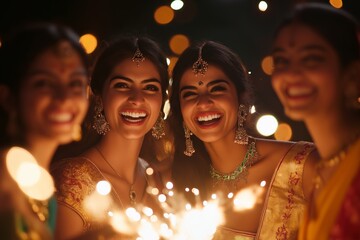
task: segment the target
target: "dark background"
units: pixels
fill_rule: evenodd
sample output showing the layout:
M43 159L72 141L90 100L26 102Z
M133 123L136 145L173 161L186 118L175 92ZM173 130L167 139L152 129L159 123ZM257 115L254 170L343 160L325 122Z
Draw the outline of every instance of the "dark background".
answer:
M236 51L241 57L251 74L256 96L256 109L259 114L269 113L275 115L279 121L289 123L293 129L293 140L310 140L308 133L302 123L292 121L284 116L281 105L272 89L269 76L261 71L261 60L269 53L274 29L293 4L306 1L284 0L269 0L267 12L260 12L257 7L259 0L182 0L185 4L183 9L175 12L175 19L168 25L158 25L154 20L153 15L158 6L171 4L171 0L53 0L24 1L14 0L0 7L0 38L15 26L24 22L48 20L62 23L71 27L80 34L92 33L97 37L100 43L106 41L119 34L126 32L146 34L150 35L159 41L169 55L174 55L168 47L169 39L175 34L185 34L192 40L207 39L221 42ZM360 0L343 0L343 9L347 10L360 19ZM329 2L327 1L315 1L319 2Z

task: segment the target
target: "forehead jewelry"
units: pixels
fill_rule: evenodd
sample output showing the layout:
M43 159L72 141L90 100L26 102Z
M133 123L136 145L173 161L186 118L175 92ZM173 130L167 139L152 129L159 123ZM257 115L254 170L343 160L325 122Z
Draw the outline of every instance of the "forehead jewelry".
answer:
M133 57L132 56L132 61L136 63L137 65L138 66L139 66L141 62L145 61L145 57L144 56L140 50L138 44L138 38L136 41L136 45L137 47Z
M204 75L206 72L208 68L208 63L202 59L202 48L203 48L205 44L203 44L199 49L199 55L197 61L193 64L192 69L195 75L199 74ZM201 81L200 80L199 85L201 85Z

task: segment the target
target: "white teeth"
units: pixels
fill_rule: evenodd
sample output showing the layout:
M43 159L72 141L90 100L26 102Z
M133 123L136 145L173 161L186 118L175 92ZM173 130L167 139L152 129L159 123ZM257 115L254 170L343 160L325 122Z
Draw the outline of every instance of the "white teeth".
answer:
M53 121L60 122L67 122L71 120L72 118L72 114L68 113L62 113L60 114L53 114L49 115L49 119Z
M210 121L214 119L217 119L221 117L219 114L215 114L211 115L198 117L198 121Z
M121 114L124 116L128 116L134 118L138 118L142 117L140 118L146 117L146 113L144 112L132 112L126 111L128 112L122 112Z
M289 96L296 96L294 97L298 96L307 95L311 93L312 92L312 88L304 87L292 87L294 88L289 88L287 92Z

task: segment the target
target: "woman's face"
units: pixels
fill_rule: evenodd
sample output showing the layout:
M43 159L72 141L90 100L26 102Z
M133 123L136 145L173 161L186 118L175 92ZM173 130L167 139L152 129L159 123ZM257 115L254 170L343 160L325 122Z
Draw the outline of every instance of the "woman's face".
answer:
M279 33L274 43L273 52L274 70L272 76L272 85L284 108L286 115L295 120L305 120L312 117L321 115L329 117L336 111L341 108L341 94L342 90L340 78L341 70L338 56L332 46L313 30L305 25L293 23L283 28Z
M67 143L71 141L74 130L74 126L79 126L83 120L88 107L87 91L88 75L84 65L78 53L66 42L62 42L54 49L47 50L36 58L30 66L26 74L20 89L20 116L25 128L27 139L29 141L40 139L54 140L60 143Z
M126 59L115 66L105 83L102 94L102 99L104 108L105 116L110 126L110 133L120 134L127 139L135 139L142 138L154 125L159 116L162 103L162 93L160 75L155 65L148 59L138 65L130 59Z
M235 128L237 121L238 98L235 86L232 82L221 69L215 66L209 65L208 69L204 75L199 74L195 76L191 68L185 71L180 81L180 90L179 94L181 110L184 121L187 127L199 138L205 142L213 142L221 139L230 134L233 140L235 132Z

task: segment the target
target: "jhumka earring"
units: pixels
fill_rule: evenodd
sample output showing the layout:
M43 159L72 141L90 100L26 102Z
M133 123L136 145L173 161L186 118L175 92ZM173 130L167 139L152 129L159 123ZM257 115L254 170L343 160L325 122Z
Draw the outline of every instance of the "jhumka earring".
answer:
M82 132L81 125L79 124L75 124L73 128L72 137L73 140L76 141L80 141L82 137Z
M164 125L165 123L161 113L160 114L155 124L152 128L152 136L157 140L161 139L164 135L165 137L165 127Z
M105 117L102 112L103 110L103 106L101 100L97 100L95 106L95 110L94 121L92 126L96 131L99 135L105 135L110 129L109 123L106 121Z
M248 144L248 139L249 137L244 127L244 123L246 119L247 113L247 109L244 104L240 104L238 110L237 119L237 127L235 135L234 143L239 144L245 145Z
M192 69L195 75L199 74L204 75L206 72L208 68L208 63L202 59L202 50L205 45L205 42L199 49L199 55L197 61L192 65ZM199 85L201 85L200 83Z
M183 126L185 134L185 144L186 150L185 148L184 154L189 157L193 155L194 152L195 154L195 149L194 149L192 141L190 137L192 134L192 133L185 124L184 122L183 125Z
M136 39L136 45L137 47L133 57L132 56L132 61L136 63L137 65L138 66L139 66L141 62L145 61L145 57L144 56L140 50L138 44L138 39Z

